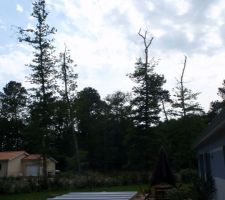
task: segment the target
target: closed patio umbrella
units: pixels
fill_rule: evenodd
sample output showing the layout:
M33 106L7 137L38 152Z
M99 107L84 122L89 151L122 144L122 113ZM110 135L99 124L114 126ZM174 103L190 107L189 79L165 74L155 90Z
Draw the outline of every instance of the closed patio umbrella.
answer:
M171 169L169 165L167 154L164 148L162 147L161 146L159 153L159 157L152 175L151 181L151 185L153 186L162 184L166 184L175 186L175 179Z

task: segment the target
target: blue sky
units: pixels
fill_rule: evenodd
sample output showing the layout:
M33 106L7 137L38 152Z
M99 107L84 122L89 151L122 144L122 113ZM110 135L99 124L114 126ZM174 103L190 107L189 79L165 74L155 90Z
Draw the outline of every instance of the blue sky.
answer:
M159 64L156 68L157 72L164 74L167 81L165 87L170 90L175 87L177 76L179 78L185 54L188 58L185 78L186 86L197 92L201 92L199 99L200 102L207 111L210 101L217 99L217 88L220 87L225 76L225 2L222 0L142 0L66 0L46 0L50 12L48 22L57 28L58 32L55 36L55 44L58 54L63 48L65 42L71 50L72 56L77 66L79 90L87 86L91 86L97 89L103 97L117 90L126 92L131 90L133 84L126 75L134 70L134 65L136 58L143 55L142 41L137 34L140 28L149 30L154 37L153 43L150 50L150 55L160 60ZM30 73L26 65L30 62L32 49L24 44L20 44L17 39L16 26L27 27L32 27L34 22L30 15L32 8L31 0L0 0L0 7L0 87L2 88L8 81L13 80L19 81L28 86L25 76Z

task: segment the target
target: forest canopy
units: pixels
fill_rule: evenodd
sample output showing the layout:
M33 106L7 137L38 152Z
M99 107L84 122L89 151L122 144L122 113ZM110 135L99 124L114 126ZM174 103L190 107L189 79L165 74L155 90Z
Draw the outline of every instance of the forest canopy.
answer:
M121 170L148 170L154 165L160 146L164 146L169 155L174 169L181 169L187 166L195 167L195 155L191 147L209 121L223 109L225 104L225 81L217 91L222 100L211 102L209 111L205 114L198 100L199 91L192 91L185 82L185 70L189 67L188 58L184 56L184 63L180 67L180 74L177 74L177 85L170 91L165 88L166 79L164 75L157 73L156 69L159 65L158 60L151 55L150 50L155 39L151 36L150 32L140 29L137 35L142 45L143 57L138 58L132 67L133 72L128 75L134 84L132 90L127 92L117 91L103 98L96 89L90 85L78 91L77 84L79 77L77 70L76 60L73 60L72 52L66 46L59 55L56 55L56 48L54 44L54 38L57 33L56 28L48 24L48 13L45 0L36 0L33 4L33 10L31 14L35 21L36 27L27 29L20 26L18 36L19 42L30 45L33 51L32 60L27 66L31 72L26 77L32 87L26 88L19 82L11 80L3 87L0 93L0 151L25 150L30 153L39 153L43 155L44 163L47 156L53 156L58 162L57 168L63 171L69 171L80 172L86 170L94 170L107 172ZM45 174L47 173L45 165L43 169Z

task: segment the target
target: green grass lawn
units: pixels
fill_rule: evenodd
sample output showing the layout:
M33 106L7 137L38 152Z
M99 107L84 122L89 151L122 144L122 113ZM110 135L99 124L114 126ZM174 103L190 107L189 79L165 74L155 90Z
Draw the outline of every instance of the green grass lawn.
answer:
M74 190L60 191L56 191L38 192L30 193L18 194L4 195L0 195L0 200L46 200L47 198L56 196L70 192L83 191L91 191L87 189L81 189L79 190ZM92 191L138 191L142 188L146 187L146 185L131 185L127 186L119 186L105 187L101 187L93 189Z

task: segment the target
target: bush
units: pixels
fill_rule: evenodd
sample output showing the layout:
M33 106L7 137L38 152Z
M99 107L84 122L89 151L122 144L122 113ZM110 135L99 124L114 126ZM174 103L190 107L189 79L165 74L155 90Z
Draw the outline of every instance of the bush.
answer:
M147 173L131 172L115 172L108 175L102 173L96 172L87 172L83 174L74 174L74 172L68 172L49 178L48 177L49 189L75 189L86 188L90 190L96 187L106 186L106 187L110 186L134 184L141 184L149 182L149 176ZM43 179L40 177L23 177L15 178L6 178L0 179L0 193L17 193L24 192L39 191L43 190Z
M182 183L193 183L196 179L198 176L198 174L196 170L192 169L184 169L179 172L180 178Z
M15 193L28 192L35 191L39 191L41 186L41 184L40 179L35 177L36 178L30 178L32 177L27 178L17 177L18 178L12 177L8 177L10 178L4 178L0 179L0 193L11 193L9 194Z
M198 200L212 200L214 196L214 194L216 191L213 177L210 175L208 175L208 180L206 181L201 179L197 179L194 184L194 187L198 196Z
M183 185L178 188L174 188L169 190L168 193L168 199L173 200L185 200L196 199L195 196L194 192L193 194L193 190L192 186L188 185Z

